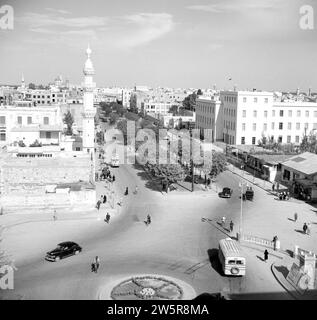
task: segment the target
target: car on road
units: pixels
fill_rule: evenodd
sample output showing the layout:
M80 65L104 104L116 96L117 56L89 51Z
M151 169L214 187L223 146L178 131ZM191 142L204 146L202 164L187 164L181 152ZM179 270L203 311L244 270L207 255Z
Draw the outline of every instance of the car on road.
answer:
M45 260L46 260L55 262L72 255L76 255L80 253L82 249L77 243L70 241L66 241L68 242L63 242L57 245L57 247L53 250L46 253Z
M116 168L114 167L118 168L120 164L119 163L119 157L118 155L114 155L113 157L112 155L111 162L111 167Z
M228 188L229 187L224 187L222 191L218 193L218 196L222 198L231 198L232 193L233 193L232 189Z

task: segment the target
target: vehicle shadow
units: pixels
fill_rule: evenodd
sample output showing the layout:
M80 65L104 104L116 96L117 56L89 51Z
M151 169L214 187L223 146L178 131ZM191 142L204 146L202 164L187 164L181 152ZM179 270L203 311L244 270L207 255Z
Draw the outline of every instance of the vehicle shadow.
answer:
M214 249L208 249L207 252L209 259L210 262L212 267L216 272L222 276L223 276L223 274L221 264L218 257L218 249L212 248Z
M261 257L258 255L255 256L260 260L264 262L265 261L263 257Z
M289 221L295 222L295 219L291 218L288 218Z
M305 234L305 232L304 231L299 229L295 229L296 232L303 234Z

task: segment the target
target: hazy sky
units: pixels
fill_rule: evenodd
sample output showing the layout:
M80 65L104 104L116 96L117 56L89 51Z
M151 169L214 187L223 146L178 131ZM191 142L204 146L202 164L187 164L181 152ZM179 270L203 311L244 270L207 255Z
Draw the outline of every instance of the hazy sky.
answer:
M0 0L0 4L10 4L14 9L14 30L0 30L0 83L19 83L23 72L26 83L32 82L45 84L53 79L59 74L69 78L70 82L80 84L83 80L82 68L86 58L85 50L89 41L92 51L92 59L96 71L95 80L98 86L130 86L137 85L208 88L216 84L218 88L230 88L236 83L239 89L256 88L264 90L294 90L298 87L306 91L310 85L317 92L317 6L314 0L125 0L18 0ZM307 4L314 6L315 30L303 30L299 27L300 7Z

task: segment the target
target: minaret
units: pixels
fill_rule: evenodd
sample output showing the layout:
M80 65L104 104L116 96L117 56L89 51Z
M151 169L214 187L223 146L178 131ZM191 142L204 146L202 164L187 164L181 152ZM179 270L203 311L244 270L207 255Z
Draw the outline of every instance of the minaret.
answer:
M94 142L95 130L94 119L96 112L94 105L94 95L93 91L96 84L93 82L94 68L92 62L90 58L91 52L92 52L88 45L86 52L87 56L87 59L85 63L83 72L85 76L84 83L84 93L83 102L84 110L82 114L83 118L83 132L82 136L83 140L83 151L89 153L94 168ZM93 168L92 177L93 182L94 180L94 170Z
M25 89L25 85L24 76L22 72L21 85L21 89Z

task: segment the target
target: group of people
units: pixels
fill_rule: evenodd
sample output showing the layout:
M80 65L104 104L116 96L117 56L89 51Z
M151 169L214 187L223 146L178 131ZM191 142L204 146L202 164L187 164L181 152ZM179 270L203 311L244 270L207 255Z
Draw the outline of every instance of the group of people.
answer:
M279 198L279 200L288 200L290 199L290 195L288 191L283 191L285 192L280 192L278 196Z
M234 224L232 220L231 220L229 224L230 232L234 232L233 231ZM225 226L226 218L224 215L221 220L221 224L224 229Z

